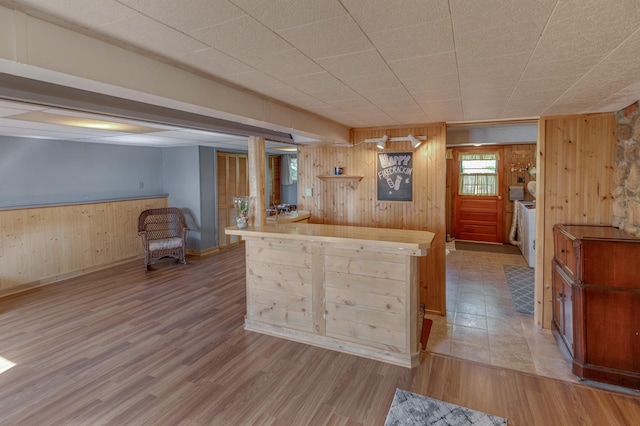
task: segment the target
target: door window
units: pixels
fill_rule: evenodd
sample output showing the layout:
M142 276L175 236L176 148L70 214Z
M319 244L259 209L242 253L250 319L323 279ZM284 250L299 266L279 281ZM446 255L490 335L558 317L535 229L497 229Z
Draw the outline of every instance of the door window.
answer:
M460 153L458 159L460 163L459 190L459 195L474 196L493 196L498 195L498 163L499 157L497 153L476 154L464 153Z

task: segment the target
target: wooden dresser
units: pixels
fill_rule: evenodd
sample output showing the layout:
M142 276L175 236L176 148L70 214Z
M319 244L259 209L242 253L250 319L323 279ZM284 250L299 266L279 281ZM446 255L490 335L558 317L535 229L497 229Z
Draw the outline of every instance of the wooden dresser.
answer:
M640 389L640 240L616 228L604 226L554 225L555 250L553 264L553 324L557 332L556 336L559 343L572 358L572 372L580 378Z

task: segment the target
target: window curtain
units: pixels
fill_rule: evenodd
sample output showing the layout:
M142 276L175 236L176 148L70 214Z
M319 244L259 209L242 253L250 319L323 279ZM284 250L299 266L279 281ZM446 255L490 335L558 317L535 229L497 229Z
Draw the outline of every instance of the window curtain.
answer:
M490 196L497 195L497 176L494 174L461 174L459 181L459 191L460 195L467 195Z
M499 153L458 153L458 161L471 160L499 160Z
M291 178L291 172L290 174L292 156L286 154L281 156L281 160L280 181L281 185L291 185L294 183Z

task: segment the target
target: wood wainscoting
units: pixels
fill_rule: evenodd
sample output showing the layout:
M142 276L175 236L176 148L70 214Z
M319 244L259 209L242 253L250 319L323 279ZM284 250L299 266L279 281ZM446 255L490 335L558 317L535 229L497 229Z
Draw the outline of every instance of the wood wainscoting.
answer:
M143 248L137 232L138 215L145 209L167 207L167 196L162 197L44 207L25 208L10 210L0 210L0 296L110 266L122 261L143 256Z

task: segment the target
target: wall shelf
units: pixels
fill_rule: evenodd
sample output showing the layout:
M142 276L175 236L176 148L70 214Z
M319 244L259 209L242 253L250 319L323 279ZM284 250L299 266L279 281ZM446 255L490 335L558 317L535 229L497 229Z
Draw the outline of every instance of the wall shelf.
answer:
M360 181L363 177L363 176L341 175L319 175L318 178L322 180L326 180L329 181L333 180L338 181L352 181L356 182Z

